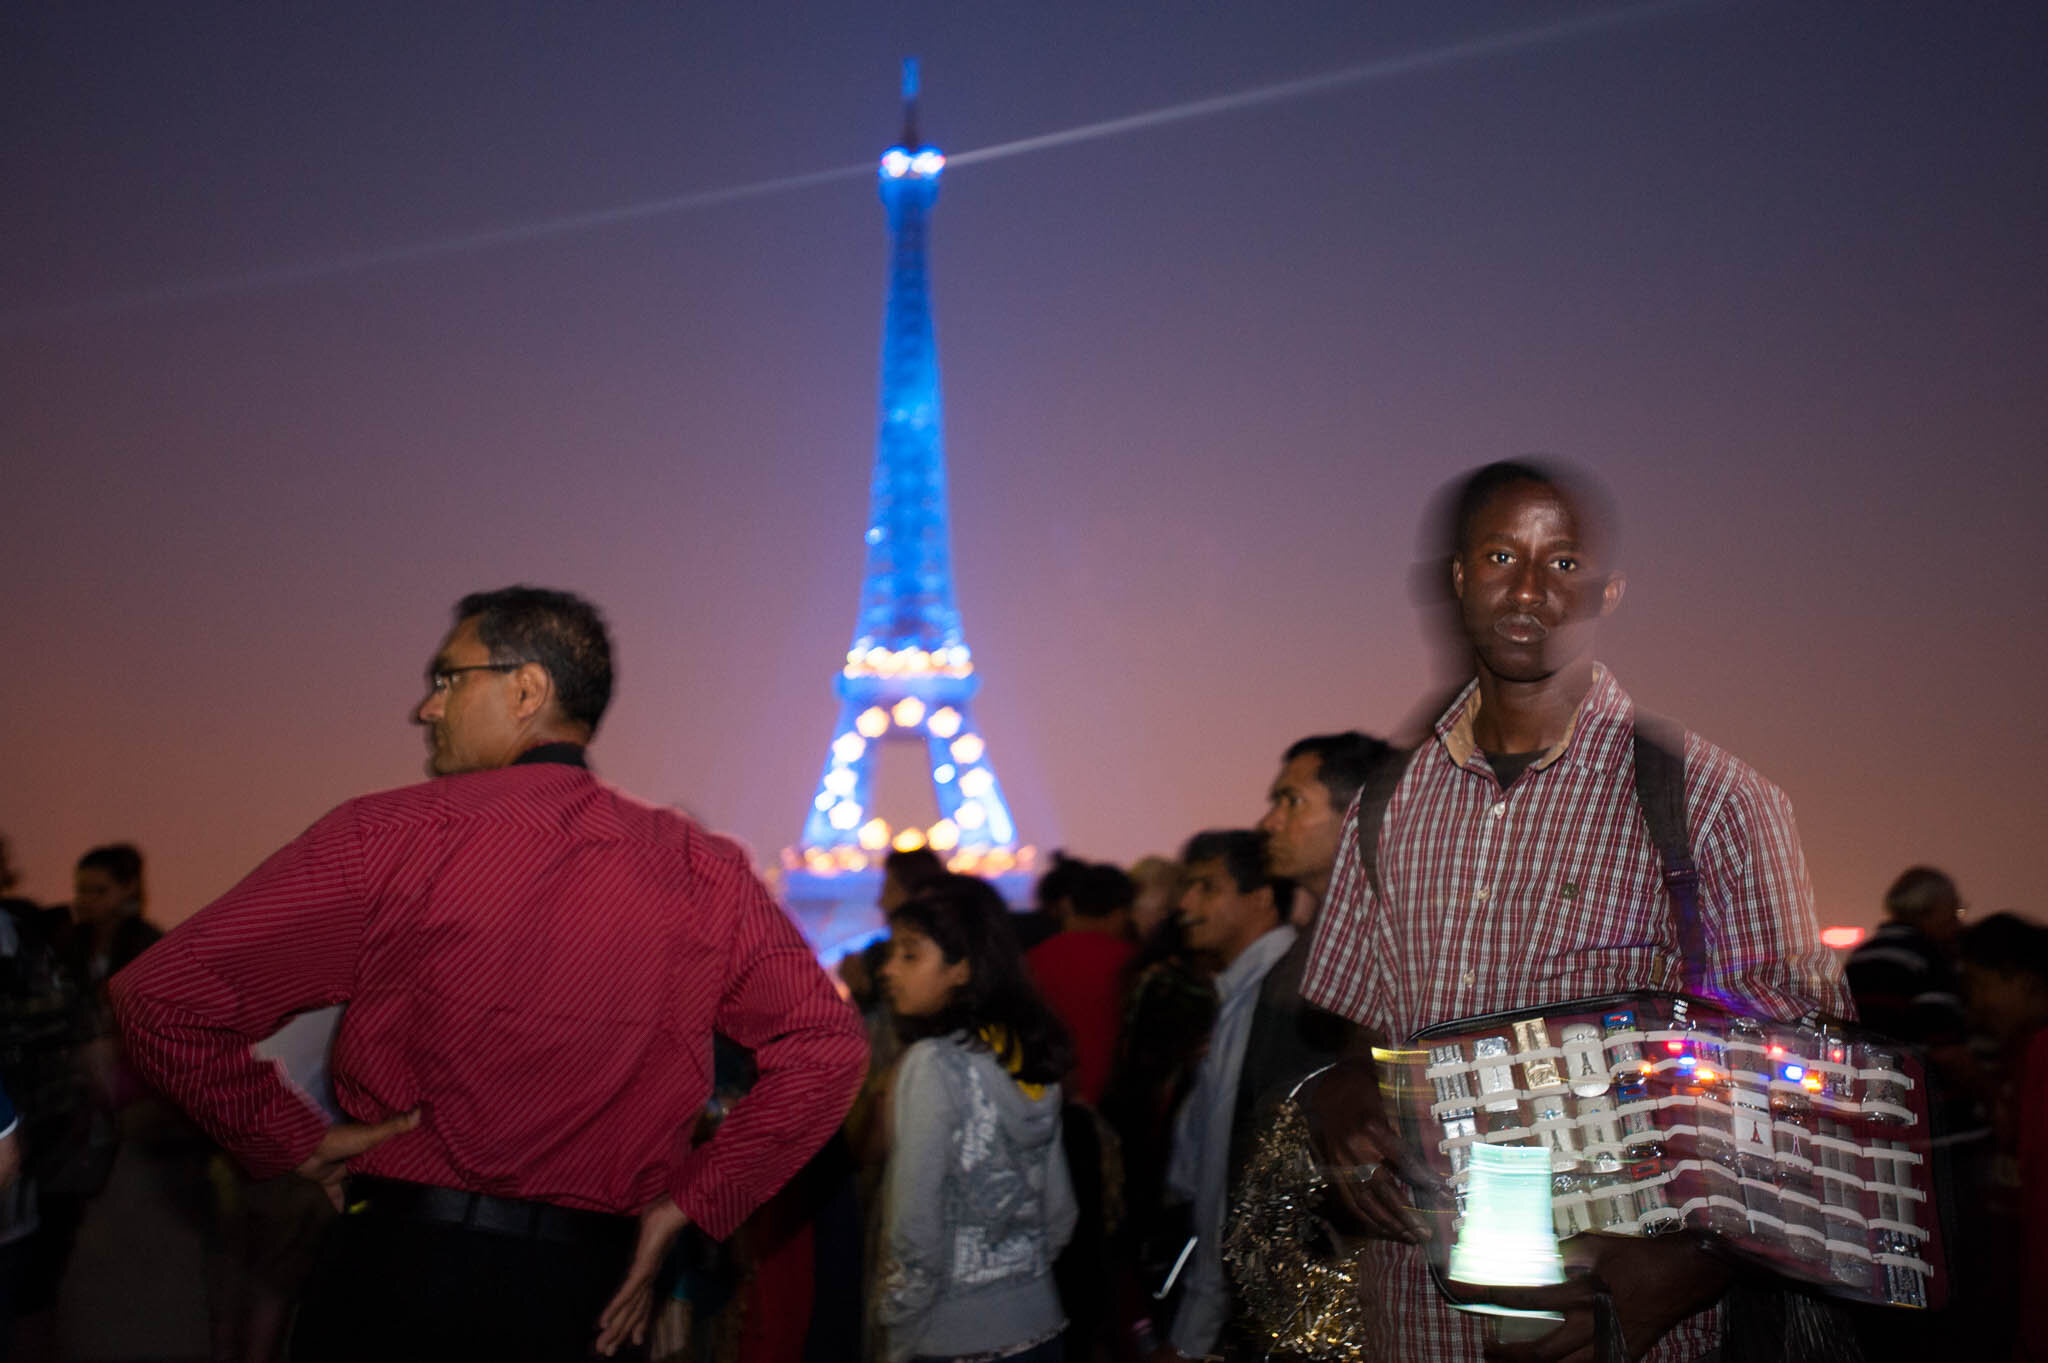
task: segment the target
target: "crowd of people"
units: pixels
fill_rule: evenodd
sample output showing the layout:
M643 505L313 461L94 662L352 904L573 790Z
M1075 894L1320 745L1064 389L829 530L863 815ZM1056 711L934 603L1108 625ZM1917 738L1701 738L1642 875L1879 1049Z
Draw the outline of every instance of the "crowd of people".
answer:
M211 1158L208 1279L216 1359L647 1357L773 1363L824 1360L1174 1363L1209 1358L1718 1360L1939 1356L2048 1358L2048 930L2006 913L1971 923L1948 876L1917 866L1887 895L1885 926L1843 966L1821 943L1789 802L1742 760L1638 710L1592 652L1596 627L1623 599L1613 510L1597 487L1558 465L1522 460L1478 469L1441 503L1446 610L1472 675L1405 747L1352 730L1290 744L1240 826L1190 830L1173 855L1121 866L1059 854L1024 912L927 849L891 853L880 881L885 932L826 971L734 844L599 782L584 756L611 694L610 638L594 607L568 594L521 586L464 597L431 664L421 707L434 781L345 803L161 941L142 917L141 857L119 846L82 858L69 913L10 899L0 929L9 999L0 1074L19 1114L0 1269L24 1357L129 1109L152 1102L190 1115L190 1146ZM1679 991L1764 1019L1853 1018L1924 1057L1952 1189L1943 1193L1953 1288L1942 1311L1812 1309L1775 1333L1738 1329L1734 1293L1759 1281L1703 1233L1568 1236L1569 1278L1547 1286L1466 1284L1457 1310L1431 1273L1427 1211L1445 1184L1384 1099L1388 1046L1449 1022L1640 990ZM1350 1272L1343 1338L1310 1345L1260 1308L1244 1243L1247 1172L1283 1123L1300 1124L1328 1253ZM312 1010L346 1007L329 1053L274 1064L280 1027ZM1540 1328L1500 1331L1498 1310L1547 1313Z

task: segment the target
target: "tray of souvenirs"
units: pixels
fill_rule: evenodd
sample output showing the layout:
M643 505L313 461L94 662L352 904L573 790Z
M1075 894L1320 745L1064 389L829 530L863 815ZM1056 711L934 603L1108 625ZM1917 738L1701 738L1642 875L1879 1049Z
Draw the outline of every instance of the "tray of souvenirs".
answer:
M1910 1050L1859 1028L1820 1020L1786 1022L1738 1014L1707 1000L1641 991L1453 1022L1427 1029L1403 1049L1376 1052L1389 1115L1453 1190L1432 1245L1436 1267L1452 1279L1498 1283L1555 1281L1558 1240L1584 1232L1645 1236L1687 1230L1709 1233L1741 1257L1849 1300L1914 1308L1938 1307L1948 1295L1924 1070Z

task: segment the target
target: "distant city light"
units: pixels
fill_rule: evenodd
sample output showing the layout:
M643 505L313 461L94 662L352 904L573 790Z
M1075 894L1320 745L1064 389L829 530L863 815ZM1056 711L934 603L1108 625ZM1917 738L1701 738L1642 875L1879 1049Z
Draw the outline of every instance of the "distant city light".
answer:
M921 700L914 696L904 698L895 705L892 712L896 725L906 728L914 728L923 720L925 713L925 705Z
M932 734L942 739L951 739L958 733L962 720L961 713L947 705L933 712L927 726Z
M980 760L985 750L985 745L982 739L977 735L971 733L963 735L951 743L950 752L957 763L972 764Z
M880 738L886 731L889 724L889 714L879 706L872 706L862 712L856 719L855 728L864 738Z
M842 764L850 764L856 762L865 751L866 745L865 740L857 734L849 733L841 735L835 739L832 748L835 759Z
M1854 948L1864 940L1867 931L1863 928L1856 926L1830 926L1821 930L1820 937L1822 943L1831 948L1842 950Z

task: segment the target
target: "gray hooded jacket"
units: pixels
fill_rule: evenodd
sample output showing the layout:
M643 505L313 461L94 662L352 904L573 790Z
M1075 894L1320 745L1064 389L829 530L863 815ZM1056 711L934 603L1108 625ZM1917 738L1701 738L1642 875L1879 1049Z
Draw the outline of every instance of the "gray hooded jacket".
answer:
M1061 1092L1054 1084L1032 1099L989 1053L970 1047L957 1035L919 1041L906 1050L899 1064L893 1103L894 1137L885 1180L885 1253L877 1313L886 1330L888 1363L920 1355L948 1356L999 1349L1054 1332L1065 1323L1051 1276L1052 1262L1073 1231L1077 1212L1060 1137Z

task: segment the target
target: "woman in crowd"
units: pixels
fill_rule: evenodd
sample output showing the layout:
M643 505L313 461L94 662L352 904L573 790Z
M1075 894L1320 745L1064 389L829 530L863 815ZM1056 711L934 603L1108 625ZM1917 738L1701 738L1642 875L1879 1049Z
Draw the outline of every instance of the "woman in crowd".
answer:
M893 1140L884 1182L884 1265L876 1305L889 1363L981 1357L1024 1363L1058 1363L1064 1322L1052 1275L1054 1259L1073 1231L1076 1209L1060 1140L1061 1078L1073 1062L1065 1031L1028 981L1005 904L989 885L971 877L950 875L929 884L890 914L891 948L881 979L905 1046L893 1098Z

